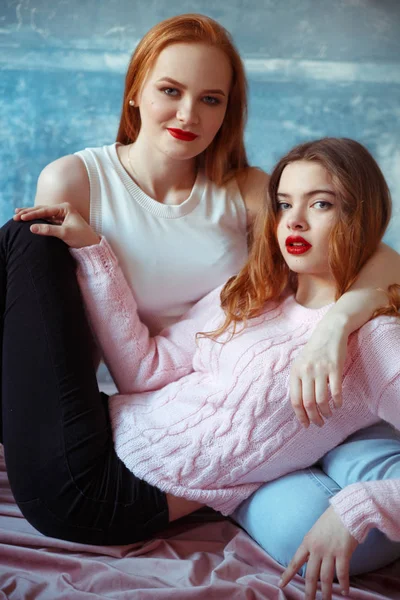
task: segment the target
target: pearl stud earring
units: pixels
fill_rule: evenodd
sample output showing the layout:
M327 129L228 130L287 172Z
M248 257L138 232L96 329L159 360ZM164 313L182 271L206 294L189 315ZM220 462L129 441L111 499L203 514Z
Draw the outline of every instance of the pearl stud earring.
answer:
M135 106L135 102L132 98L130 101L129 99L129 105L131 106Z

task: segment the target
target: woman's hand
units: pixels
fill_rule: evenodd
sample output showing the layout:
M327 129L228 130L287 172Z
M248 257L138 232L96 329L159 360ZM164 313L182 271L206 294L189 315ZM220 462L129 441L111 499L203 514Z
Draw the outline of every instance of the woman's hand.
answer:
M71 248L80 248L97 244L100 242L100 238L83 218L77 210L68 203L55 204L57 205L40 206L40 205L28 208L19 208L15 209L14 220L28 221L36 219L43 219L50 222L47 224L33 224L30 228L32 233L40 235L57 237L63 241Z
M316 595L318 580L320 579L323 600L330 600L332 596L332 585L335 575L335 571L343 595L347 595L349 591L349 565L351 557L358 544L357 540L352 536L342 522L340 518L334 511L333 507L329 507L316 523L305 537L289 565L283 574L279 584L281 588L287 585L304 563L307 563L305 582L305 600L314 600Z
M337 408L342 405L341 391L343 367L346 354L348 336L361 327L372 318L376 310L387 305L388 301L386 291L391 284L399 283L400 257L395 251L383 243L363 267L356 280L347 292L342 295L319 323L310 340L292 366L290 385L291 401L297 417L306 428L311 422L321 426L324 424L323 417L330 417L328 383L333 401L333 406Z
M320 322L306 345L292 364L290 378L290 394L291 402L297 418L304 427L308 427L310 422L322 427L324 423L323 417L328 418L332 415L329 403L329 397L332 397L334 407L339 409L342 405L342 386L343 368L346 356L348 337L348 333L343 320L328 318L329 312Z

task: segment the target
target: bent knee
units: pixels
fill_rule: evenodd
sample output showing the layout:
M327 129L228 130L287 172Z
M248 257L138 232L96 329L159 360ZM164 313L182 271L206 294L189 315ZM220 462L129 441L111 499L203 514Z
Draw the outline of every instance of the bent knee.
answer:
M7 254L16 248L22 255L31 245L35 248L45 248L45 249L64 246L66 245L59 239L52 237L36 235L31 232L30 228L33 223L47 223L43 219L38 219L28 222L15 221L11 219L2 226L0 232L0 239L3 250Z

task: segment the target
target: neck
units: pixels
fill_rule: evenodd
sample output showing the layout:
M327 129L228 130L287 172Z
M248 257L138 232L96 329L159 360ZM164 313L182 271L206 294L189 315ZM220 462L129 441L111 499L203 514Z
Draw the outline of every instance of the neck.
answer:
M296 294L296 301L300 304L308 308L320 308L335 301L335 295L336 291L335 284L332 277L324 277L312 275L308 275L298 274L298 284Z
M195 158L186 160L173 159L149 146L141 139L139 134L138 140L128 148L128 159L129 171L140 188L148 195L158 201L167 204L180 204L188 197L196 179L196 163Z

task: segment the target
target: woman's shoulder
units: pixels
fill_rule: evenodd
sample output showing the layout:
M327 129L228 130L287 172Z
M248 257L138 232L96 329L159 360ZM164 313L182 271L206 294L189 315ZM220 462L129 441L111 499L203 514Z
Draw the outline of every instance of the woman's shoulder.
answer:
M400 316L379 316L369 321L350 336L349 343L350 352L364 355L373 355L377 358L380 354L383 358L391 354L400 360Z
M269 179L269 175L261 169L257 167L248 167L236 175L236 177L240 192L247 210L248 218L250 224L254 219L265 201Z
M390 316L384 315L379 316L372 319L365 324L360 328L359 332L361 336L371 335L375 337L381 337L387 334L388 332L393 331L397 334L400 332L400 313L399 316L393 315Z
M40 173L37 185L37 190L35 200L35 204L59 204L64 202L68 202L74 206L82 215L87 220L89 219L90 199L90 190L88 174L84 163L77 155L66 155L48 164Z
M382 316L373 319L349 337L347 366L344 370L350 378L355 377L354 381L357 387L363 380L364 391L370 398L371 402L375 402L387 385L399 377L400 345L400 320L395 317Z

